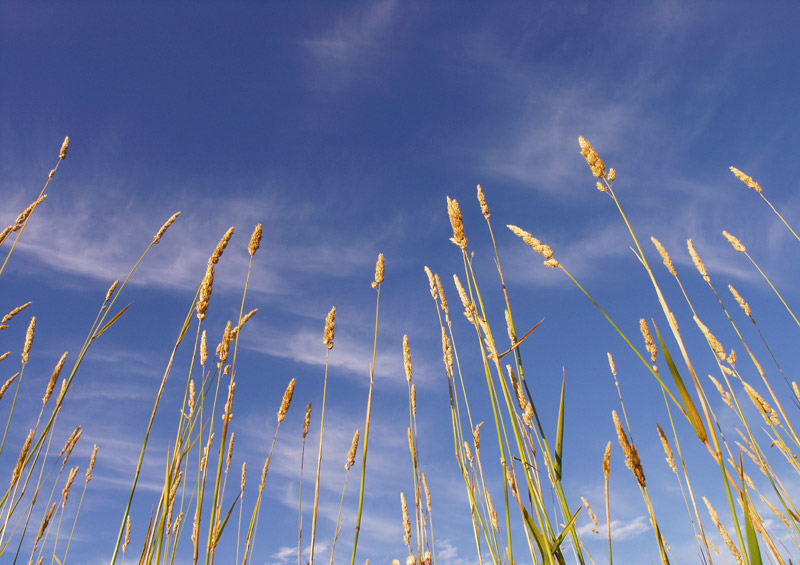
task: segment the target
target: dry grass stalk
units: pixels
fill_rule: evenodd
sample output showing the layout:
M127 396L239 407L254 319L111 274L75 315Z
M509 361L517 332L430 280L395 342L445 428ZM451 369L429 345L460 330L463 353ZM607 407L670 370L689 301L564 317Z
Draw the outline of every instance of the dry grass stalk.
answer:
M666 250L660 242L655 237L651 237L651 241L654 245L660 254L662 258L664 264L668 270L673 276L677 276L677 274L672 261Z
M6 380L6 382L0 388L0 399L2 399L4 395L19 375L19 371Z
M759 184L751 177L747 175L740 170L732 166L729 168L737 178L750 188L755 190L760 194L762 190Z
M605 175L605 165L591 144L583 137L579 135L579 142L581 155L586 159L588 165L589 165L593 175L598 178L603 178Z
M632 471L640 486L644 488L646 486L645 477L638 453L634 445L630 443L617 415L616 411L612 411L612 416L618 437L618 441L622 449L626 459L626 466Z
M277 420L279 424L284 420L290 406L292 399L297 379L293 378L288 385L284 393L279 410L277 414Z
M350 447L347 454L345 466L345 470L349 470L349 468L353 467L355 463L355 459L357 451L360 433L361 432L357 429L354 434Z
M47 403L51 396L58 378L65 362L67 352L65 352L60 359L55 367L47 386L45 393L42 400L43 405Z
M743 563L741 554L734 544L727 531L720 521L718 514L706 497L702 497L704 502L706 505L710 516L732 554L737 564L742 565Z
M376 262L374 279L371 285L373 289L378 287L384 280L385 270L385 263L384 254L380 253Z
M158 231L154 238L152 242L153 245L158 244L163 236L167 230L177 219L182 212L178 211L171 216L162 226Z
M5 324L11 321L11 319L19 313L24 310L32 304L32 302L28 302L15 308L9 312L0 320L0 324Z
M746 249L737 238L726 231L721 232L723 235L733 247L737 252L746 252Z
M333 344L335 333L335 320L336 310L333 306L326 317L325 326L323 337L323 342L327 349L330 350L333 348L334 342Z
M36 318L32 317L30 322L26 333L26 337L21 357L23 366L27 364L29 359L29 354L32 346L36 322Z
M438 274L435 275L435 280L439 297L442 310L443 310L447 316L449 313L449 309L447 300L443 290L443 286L441 282L440 278Z
M452 229L453 229L453 236L450 240L465 252L467 245L467 239L465 236L462 216L458 202L448 196L447 199L447 205L448 213Z
M261 223L258 223L255 227L251 235L248 246L248 253L252 258L256 252L260 247L262 236L263 229Z

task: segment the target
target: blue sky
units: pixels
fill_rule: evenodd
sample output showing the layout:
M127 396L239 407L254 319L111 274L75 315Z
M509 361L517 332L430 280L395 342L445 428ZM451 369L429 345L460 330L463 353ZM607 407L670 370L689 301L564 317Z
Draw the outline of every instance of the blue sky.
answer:
M732 164L754 176L790 223L800 216L795 174L800 10L790 2L616 3L517 2L491 5L384 1L371 3L272 3L0 4L0 190L9 222L38 194L65 134L72 140L69 151L3 276L3 310L31 299L38 324L27 400L35 407L39 386L63 351L77 352L109 283L125 275L160 225L177 209L183 214L137 272L121 301L133 306L87 357L65 410L62 433L83 424L82 454L100 444L97 467L71 551L82 562L107 562L152 401L178 331L216 243L230 225L238 230L218 269L207 329L215 337L237 312L247 264L247 238L258 221L265 226L245 309L260 309L242 335L235 411L237 459L258 468L274 429L274 414L289 378L298 378L295 401L278 438L255 555L258 563L291 563L296 525L300 435L305 403L321 401L324 315L337 305L336 347L331 351L320 544L329 547L343 474L342 465L354 428L363 427L376 293L370 287L377 254L385 253L366 510L358 556L380 562L404 555L398 497L412 488L405 430L407 412L400 340L409 334L420 410L420 459L432 484L437 555L442 563L475 563L466 498L454 461L437 321L422 266L441 273L452 305L457 299L450 276L461 269L460 251L451 244L445 196L459 199L480 282L502 329L503 320L490 240L474 194L479 182L486 192L516 321L527 326L546 320L523 346L541 416L554 429L562 369L567 375L566 485L577 507L580 495L602 508L601 453L614 434L610 411L620 407L605 355L614 353L635 437L652 484L664 484L654 502L677 562L696 561L696 546L653 428L667 422L658 388L616 334L562 273L549 269L503 226L516 223L553 247L556 256L634 338L639 318L661 314L613 203L599 193L578 149L578 135L586 136L617 174L615 190L643 242L653 234L666 246L705 314L722 326L716 303L692 267L684 242L691 236L719 289L732 282L767 321L769 341L791 368L796 331L756 272L719 235L724 228L740 237L792 304L799 298L792 286L798 247L759 198L727 171ZM617 451L612 478L617 555L658 557L635 484ZM169 381L133 513L141 541L150 506L157 500L161 466L186 375L178 373ZM461 318L456 331L468 367L474 336ZM2 347L12 349L24 337L25 324L18 320ZM465 373L478 398L483 390L479 364ZM336 555L349 555L352 526L345 525ZM604 563L602 544L586 533L587 547ZM357 480L351 477L346 505L351 521ZM710 482L706 496L720 500L719 483ZM306 450L306 480L314 452ZM676 305L680 295L663 279Z

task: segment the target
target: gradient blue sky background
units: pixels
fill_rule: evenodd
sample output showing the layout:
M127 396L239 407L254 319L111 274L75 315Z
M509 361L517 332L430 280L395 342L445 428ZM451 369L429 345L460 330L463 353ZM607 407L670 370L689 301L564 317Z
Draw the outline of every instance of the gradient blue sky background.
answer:
M597 191L576 139L583 134L617 172L615 189L642 241L653 235L665 244L706 317L731 344L721 312L685 253L685 239L692 237L718 288L737 285L769 329L767 337L786 368L797 365L797 330L743 256L735 254L719 232L736 233L794 305L798 247L760 199L727 171L732 164L754 176L791 224L800 214L796 180L800 9L792 2L526 3L478 4L381 1L348 3L0 3L0 195L8 222L36 197L66 134L71 148L2 278L2 311L31 299L39 326L22 402L36 413L41 387L63 351L78 352L109 283L125 275L161 224L177 209L184 213L146 260L121 300L133 306L87 357L64 409L61 433L84 425L79 451L85 458L97 442L101 453L70 553L77 563L108 562L153 398L171 348L215 244L231 224L238 230L219 267L206 328L213 340L237 314L247 261L247 238L257 221L265 227L245 309L260 308L242 335L235 412L237 447L234 468L247 458L253 482L268 447L281 394L290 378L297 377L297 391L271 467L254 562L280 564L295 561L299 453L304 405L322 399L323 321L332 304L337 306L336 347L332 350L319 545L329 549L347 450L354 428L363 427L376 294L370 287L377 253L386 255L386 279L382 289L374 413L359 559L379 563L404 556L398 492L413 489L406 440L407 411L400 339L409 334L418 394L421 462L432 485L437 558L442 563L476 563L464 490L454 459L437 321L422 266L440 273L455 304L451 274L462 270L459 250L450 243L445 195L459 199L481 286L495 308L493 324L504 327L491 245L474 193L479 182L487 195L518 327L546 320L523 347L540 415L554 433L562 370L567 376L566 487L577 507L580 495L602 508L602 452L614 433L610 413L620 406L605 356L614 353L631 423L675 563L697 562L698 556L680 493L664 461L654 424L668 422L658 388L612 329L561 272L549 269L503 225L517 224L552 246L557 257L634 338L640 317L663 318L613 203ZM617 448L612 465L613 533L619 562L657 562L658 554L639 494ZM170 379L134 507L134 545L140 548L185 381L180 372ZM484 389L481 365L469 364L474 335L460 316L454 316L467 379L479 404ZM349 556L357 479L351 481L337 556ZM27 323L20 321L1 338L3 350L19 349ZM718 371L703 342L696 341L701 374ZM721 483L698 481L700 493L721 501ZM604 563L602 540L586 531L586 546ZM693 332L692 315L678 311L680 325ZM306 456L306 479L312 477L313 446ZM22 439L29 426L21 418L15 433ZM680 295L663 279L677 307ZM699 469L711 461L697 450Z

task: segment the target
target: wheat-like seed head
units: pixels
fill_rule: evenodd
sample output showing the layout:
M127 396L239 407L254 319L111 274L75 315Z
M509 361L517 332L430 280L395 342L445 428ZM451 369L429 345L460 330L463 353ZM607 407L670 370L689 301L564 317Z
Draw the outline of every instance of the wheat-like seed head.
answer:
M499 526L496 509L495 508L490 494L488 490L486 492L485 490L487 506L489 511L491 524L495 531L499 531Z
M709 374L709 378L710 378L720 394L723 401L732 409L734 408L731 399L730 394L726 391L724 389L719 381Z
M615 379L617 378L617 373L615 363L613 357L610 352L607 352L607 356L610 369Z
M408 336L404 334L403 339L403 352L404 368L407 381L410 385L412 378L412 371L413 367L411 361L411 357Z
M583 155L591 169L593 175L598 178L603 178L605 175L605 165L591 144L584 137L579 136L580 153Z
M452 351L450 341L443 326L441 329L442 341L443 357L445 365L449 375L454 375L454 367Z
M426 501L426 508L429 515L431 514L432 508L431 497L426 476L424 472L421 472L420 474Z
M209 260L209 264L216 265L227 246L235 230L235 227L231 226L225 233L220 240L212 254Z
M12 352L8 351L7 352L1 355L0 356L0 361L2 361L6 359L10 354Z
M405 534L404 535L404 543L409 546L411 534L409 517L408 508L405 497L403 492L400 493L403 525Z
M444 293L442 284L438 274L435 275L435 280L440 301L442 310L447 314L449 314L449 309L445 294Z
M111 285L107 291L107 292L104 299L104 304L108 302L116 289L118 284L119 284L119 280L115 280Z
M751 310L749 304L746 302L744 300L738 292L733 286L729 284L728 286L729 290L734 297L737 302L747 316L751 318Z
M158 231L154 238L152 242L154 245L159 243L164 234L170 226L174 223L181 213L182 212L178 211L171 216L162 226Z
M376 288L384 281L385 267L385 263L384 254L380 253L376 262L374 279L372 283L372 288Z
M747 394L753 403L765 419L769 419L776 426L780 424L776 413L769 404L753 387L746 382L742 381Z
M541 255L547 260L552 259L553 254L552 249L533 236L528 232L514 225L507 225L508 229L513 233L519 237L536 252Z
M708 510L710 517L717 528L726 544L734 557L735 560L738 565L743 565L742 557L723 525L721 523L718 514L706 497L702 496L703 500Z
M468 442L464 440L463 444L465 453L471 465L474 461L474 457L471 449Z
M480 449L480 432L481 428L486 424L483 421L475 426L473 433L473 439L476 451L479 455Z
M188 398L189 415L191 416L194 412L195 408L196 393L194 379L190 379L189 385Z
M75 445L81 436L82 434L82 426L77 426L67 440L64 446L60 452L58 457L65 456L64 464L62 464L62 470L66 463L66 461L69 457Z
M357 451L359 440L360 431L357 429L354 434L350 447L347 454L345 465L345 470L349 470L349 468L353 467L355 463L355 459Z
M406 559L406 565L417 565L417 560L416 555L411 554L413 555L409 555Z
M604 451L603 461L602 466L605 479L607 482L610 471L610 458L612 443L613 442L609 441Z
M42 400L43 405L47 403L51 396L58 378L65 362L67 354L67 352L65 352L57 363L57 364L48 382L45 393Z
M281 423L284 419L289 408L291 403L296 383L296 379L292 378L286 389L277 415L278 423Z
M251 235L248 246L248 251L250 256L252 257L260 247L262 237L262 233L263 229L261 223L258 223L255 227Z
M718 340L710 331L706 325L702 323L696 315L693 318L698 327L706 338L708 343L720 360L725 361L727 358L726 352Z
M234 336L231 327L231 321L228 320L224 329L222 338L216 349L216 354L218 359L217 367L220 368L226 363L229 352L229 348Z
M798 402L800 402L800 389L795 381L793 381L792 384L792 389Z
M707 271L693 244L692 239L687 239L687 246L694 265L705 281L710 284L710 279L708 275Z
M640 322L640 330L644 339L647 350L650 355L651 361L654 365L657 359L657 349L654 343L652 335L650 332L649 327L645 319L641 317Z
M467 239L465 236L462 216L458 202L448 196L447 201L448 214L450 219L451 226L453 230L453 236L450 240L462 249L462 251L466 251L467 243Z
M30 204L19 214L15 220L15 225L11 226L11 232L19 231L27 220L35 208L43 202L47 197L47 195L43 194Z
M622 426L616 411L612 411L612 416L618 437L618 441L622 449L626 459L626 465L633 473L641 487L645 487L645 477L638 453L634 445L630 443L626 434Z
M9 312L0 320L0 324L5 324L9 322L12 318L32 304L32 302L28 302L15 308Z
M673 276L677 276L677 274L672 261L669 255L666 250L660 242L655 237L651 237L651 241L659 252L662 258L664 264L668 270Z
M416 415L417 410L416 399L416 388L414 383L412 383L411 386L411 394L412 412L415 417Z
M667 462L673 472L677 475L678 471L674 462L674 456L669 444L668 440L663 430L660 425L656 424L658 433L664 450Z
M482 213L487 221L490 219L490 214L489 209L480 183L477 187L477 196L480 206Z
M34 433L34 429L31 429L28 434L19 455L14 469L12 473L11 483L12 487L18 480L20 476L31 445Z
M303 433L303 439L304 441L308 433L310 423L310 419L312 408L312 404L313 403L309 402L306 409L304 422Z
M47 513L44 517L40 525L36 539L34 547L34 551L39 542L48 526L53 513L57 505L57 502L54 502Z
M595 528L598 527L598 521L597 517L593 511L592 510L586 498L582 497L581 498L584 506L586 507L588 515L589 515L590 519L594 525Z
M62 501L61 505L62 511L66 504L70 490L79 469L79 466L76 466L70 470L66 483L62 491Z
M733 247L736 251L746 253L746 249L737 238L726 231L721 232L723 235Z
M414 443L414 439L413 434L411 427L407 427L407 435L409 450L412 460L412 465L415 469L417 466L417 455Z
M93 469L95 465L98 448L97 444L94 444L92 453L89 464L86 471L86 478L85 483L87 484L91 481Z
M472 316L475 312L475 308L468 296L457 275L454 274L453 276L456 287L463 306L465 310L464 314L467 319L471 321L472 320Z
M122 548L123 554L125 553L126 549L130 542L131 524L131 518L129 514L126 519L125 536L124 542Z
M0 388L0 398L1 400L4 395L8 389L15 380L19 375L19 371L6 380L6 382Z
M209 303L210 296L213 288L214 272L214 264L209 261L201 286L196 306L196 312L198 320L202 322L205 318Z
M429 281L429 289L432 297L436 302L437 298L437 291L434 276L431 270L428 266L424 266L424 270Z
M27 330L25 342L23 347L22 358L22 364L23 366L27 364L29 359L29 354L32 346L34 334L36 323L36 318L32 317Z
M750 188L755 190L760 194L762 190L759 184L751 177L747 175L740 170L732 166L728 168L734 173L737 178Z
M69 143L69 138L70 137L66 136L63 142L59 152L59 157L62 161L66 156L68 151Z
M235 432L232 432L228 447L227 455L226 456L225 470L226 476L229 470L232 458L233 451L235 438Z
M323 338L323 342L329 351L333 348L333 343L335 332L335 319L336 311L335 307L332 307L328 314L326 318Z
M525 411L527 407L528 403L523 390L520 382L517 378L512 366L509 363L506 368L513 387L520 410Z

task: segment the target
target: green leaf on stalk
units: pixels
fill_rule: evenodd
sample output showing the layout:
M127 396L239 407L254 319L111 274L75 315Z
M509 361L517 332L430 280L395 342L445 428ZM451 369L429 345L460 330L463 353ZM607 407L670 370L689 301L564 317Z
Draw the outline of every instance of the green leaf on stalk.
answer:
M544 562L550 564L554 565L553 555L549 544L540 530L536 526L525 508L522 508L523 515L526 524L534 539Z
M749 557L749 563L752 565L762 565L762 561L757 536L750 516L749 503L747 493L747 487L744 481L742 455L740 451L740 479L742 483L742 504L745 520L745 525L748 549Z
M697 435L701 442L707 443L707 433L693 401L686 388L674 362L658 329L654 321L653 323L662 351L663 355L677 388L682 401L684 410Z
M562 532L556 540L552 548L554 552L558 550L561 544L566 537L569 532L574 526L574 524L583 506L580 506L576 511L567 524Z
M562 386L559 411L557 425L557 432L555 450L554 472L556 481L560 483L562 475L562 460L563 440L564 418L565 394L565 374L562 380Z
M99 330L92 336L92 339L96 339L101 335L114 324L129 307L132 304L128 304L123 308L108 322Z

